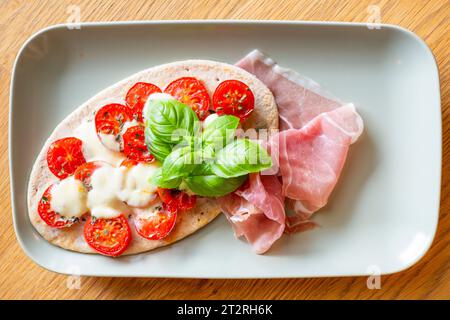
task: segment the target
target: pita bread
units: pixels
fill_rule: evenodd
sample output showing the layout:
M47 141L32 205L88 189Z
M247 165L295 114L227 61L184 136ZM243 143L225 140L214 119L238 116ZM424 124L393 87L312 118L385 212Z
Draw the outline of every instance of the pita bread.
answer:
M191 76L200 79L206 86L211 96L218 83L228 79L236 79L244 82L250 87L255 97L255 110L245 124L245 128L261 128L278 129L278 112L273 95L267 87L254 76L244 70L232 65L218 62L203 60L186 60L157 66L140 72L102 91L79 107L58 125L45 143L32 169L28 189L28 203L29 215L31 222L36 229L47 241L62 248L85 253L96 253L85 241L83 235L83 220L69 228L57 229L48 226L40 217L37 212L38 201L47 187L58 180L48 169L46 159L46 152L52 142L63 137L72 136L74 130L85 120L92 120L96 111L105 104L114 102L125 104L124 97L131 86L137 82L151 82L163 89L171 82L180 77ZM214 198L198 198L196 208L178 215L176 224L169 236L162 240L148 240L138 235L134 227L133 215L128 218L133 238L128 248L124 254L134 254L147 251L173 243L193 233L213 220L221 211Z

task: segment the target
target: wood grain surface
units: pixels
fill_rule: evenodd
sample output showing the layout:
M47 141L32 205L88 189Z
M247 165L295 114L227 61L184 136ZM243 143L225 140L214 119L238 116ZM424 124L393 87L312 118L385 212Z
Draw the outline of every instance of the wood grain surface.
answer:
M0 191L0 298L9 299L231 299L450 299L450 169L449 40L450 2L443 0L403 0L399 1L375 0L358 0L340 1L328 0L306 1L241 1L235 0L213 1L191 1L185 0L147 1L31 0L0 0ZM431 48L437 60L440 70L443 126L443 162L440 219L436 237L430 250L420 262L404 272L381 277L381 289L368 289L364 277L308 279L252 280L213 280L106 278L82 277L80 289L69 289L68 284L74 279L47 271L32 262L21 249L16 239L13 228L10 201L7 147L10 75L15 56L26 39L35 32L49 25L67 22L69 5L80 6L82 21L109 21L167 19L275 19L367 22L371 13L369 5L379 5L382 22L401 25L417 33Z

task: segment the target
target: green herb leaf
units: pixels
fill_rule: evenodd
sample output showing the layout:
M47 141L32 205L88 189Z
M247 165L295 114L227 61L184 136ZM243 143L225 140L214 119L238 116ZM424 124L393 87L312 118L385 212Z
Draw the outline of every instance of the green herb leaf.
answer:
M188 177L184 180L187 185L192 192L196 194L201 196L212 197L216 197L223 196L235 191L238 187L239 188L246 179L246 176L242 176L233 178L224 178L214 175L207 176L196 176Z
M173 189L178 188L182 182L182 178L181 177L169 180L167 180L163 179L162 174L162 167L161 167L156 170L155 174L151 177L151 183L156 185L162 188Z
M225 146L228 143L234 139L235 133L240 121L239 118L231 115L224 115L217 118L207 125L203 131L202 138L204 145L208 145L211 144L215 146L215 150L219 150Z
M172 144L170 144L160 141L148 127L146 127L145 130L145 140L150 152L155 158L161 162L163 162L166 157L171 153L172 149Z
M162 178L167 181L180 177L184 177L189 175L193 171L197 165L201 164L201 160L193 150L190 145L175 149L166 157L163 163L162 170Z
M153 100L148 100L144 109L145 129L146 142L151 153L161 162L165 159L175 145L181 141L187 136L195 136L200 131L200 124L197 115L190 107L174 99L155 99Z
M238 177L249 173L262 171L271 167L272 163L271 159L264 148L263 148L257 143L248 139L237 139L230 143L224 148L217 152L215 162L211 164L211 170L215 175L226 178Z

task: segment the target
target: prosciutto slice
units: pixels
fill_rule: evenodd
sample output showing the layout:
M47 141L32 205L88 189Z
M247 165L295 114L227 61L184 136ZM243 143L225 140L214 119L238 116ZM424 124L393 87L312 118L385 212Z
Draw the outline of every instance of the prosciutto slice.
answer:
M293 71L281 67L272 60L255 49L240 61L236 65L252 73L267 85L272 92L278 105L280 121L280 131L271 137L266 145L274 163L274 168L258 174L251 174L247 186L218 200L233 227L237 237L243 236L250 242L257 253L265 253L282 234L303 231L313 228L317 225L310 220L312 214L324 206L336 184L345 162L350 145L355 142L363 131L363 122L352 104L345 104L322 88L317 83ZM286 215L285 206L295 213L294 215Z
M234 228L236 237L244 236L253 247L254 251L259 254L266 252L276 240L280 238L284 231L285 227L285 219L284 198L282 194L282 188L281 184L276 176L262 176L258 174L250 174L248 186L229 195L219 198L219 203Z
M273 93L278 106L280 121L280 133L268 144L275 144L276 148L271 148L272 157L275 164L273 168L264 172L264 174L281 174L283 181L283 192L286 197L287 207L298 214L288 219L294 227L301 222L307 221L313 213L325 205L330 194L336 183L347 155L348 143L343 141L349 138L350 143L355 142L363 131L363 122L352 104L345 105L336 97L324 89L314 81L291 70L281 67L274 61L257 50L255 50L235 64L252 73L265 83ZM301 135L294 134L295 131L283 132L290 130L303 130ZM315 185L307 186L313 179L317 179ZM281 149L277 142L278 138L282 139ZM340 139L344 145L342 149L338 147ZM307 139L309 134L314 134L314 139ZM310 166L309 170L305 170L308 162ZM327 175L324 171L330 165ZM308 193L312 197L304 199ZM315 166L314 159L319 162ZM336 139L332 148L333 143L332 138ZM316 187L316 193L311 192ZM321 135L328 135L328 139ZM333 137L334 131L338 134ZM320 158L322 155L329 158ZM303 181L300 177L304 174ZM322 147L321 151L316 148Z
M321 113L329 111L343 105L338 99L324 89L318 84L312 80L303 76L292 70L281 67L270 58L265 56L259 50L255 50L236 63L236 65L253 74L263 82L270 89L274 96L278 107L280 124L280 130L295 128L299 129L305 125L311 120Z
M278 133L270 138L269 145L271 156L278 155L274 162L278 163L280 172L283 179L283 193L286 197L297 201L289 204L297 213L303 213L303 217L308 218L306 214L311 214L326 204L330 195L336 184L346 159L350 144L358 138L362 131L362 120L351 103L329 112L323 113L316 117L301 129L289 129Z

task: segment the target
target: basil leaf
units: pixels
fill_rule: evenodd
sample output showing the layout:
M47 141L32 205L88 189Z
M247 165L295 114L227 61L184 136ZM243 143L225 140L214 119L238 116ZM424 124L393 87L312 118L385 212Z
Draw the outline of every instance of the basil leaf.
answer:
M194 170L191 172L190 176L197 176L210 175L214 174L211 169L210 164L206 163L202 163L201 165L196 166Z
M182 181L181 177L170 180L166 180L162 178L162 167L160 167L160 169L159 167L153 176L152 175L151 182L154 184L158 186L158 187L171 189L179 187Z
M202 147L201 149L201 153L202 159L204 163L210 163L214 161L215 153L215 149L213 145L207 145Z
M166 157L163 163L162 170L162 178L167 181L180 177L184 177L189 175L195 168L197 166L201 163L201 159L198 158L196 153L195 153L190 145L175 149Z
M216 197L223 196L230 193L234 191L242 185L248 177L246 175L232 178L224 178L213 174L211 175L206 175L190 176L185 178L184 181L190 190L194 193L201 196L212 197Z
M198 134L200 129L200 124L196 113L188 106L174 99L152 99L147 101L144 110L146 142L150 152L161 162L167 157L173 147L187 136L194 136Z
M271 159L264 148L263 148L257 143L248 139L237 139L230 143L218 152L217 153L215 162L211 164L211 169L214 174L221 177L228 178L240 176L250 173L259 171L270 168L272 165Z
M166 157L170 154L172 149L172 145L160 141L154 136L153 132L146 127L145 130L145 140L150 152L158 161L163 162Z
M203 141L205 145L212 144L216 147L216 150L220 150L222 148L228 143L234 139L235 133L240 121L240 118L230 115L224 115L220 116L207 125L203 132L202 137Z

